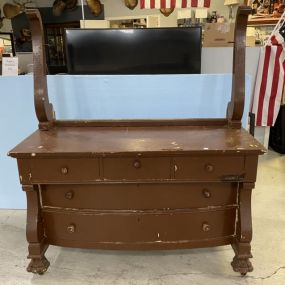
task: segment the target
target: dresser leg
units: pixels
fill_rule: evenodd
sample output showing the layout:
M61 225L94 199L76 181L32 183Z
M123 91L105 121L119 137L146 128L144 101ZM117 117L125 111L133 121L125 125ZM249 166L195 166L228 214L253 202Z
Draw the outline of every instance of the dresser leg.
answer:
M238 243L232 245L235 252L235 255L231 264L235 272L238 272L242 275L246 275L248 272L252 272L253 271L253 267L249 259L250 258L252 258L251 252L250 248L251 248L250 244L246 244Z
M42 221L41 209L39 187L36 185L29 185L23 186L23 190L26 192L27 200L27 218L26 235L29 245L28 249L29 253L28 257L31 261L27 268L27 271L38 274L42 274L47 271L50 264L44 255L48 247L44 234L44 229Z
M45 256L41 257L43 258L32 258L27 268L27 271L30 272L41 275L45 273L47 270L50 264L48 260L47 260Z
M234 250L235 254L234 258L231 264L235 272L239 272L243 275L245 275L249 272L253 272L253 267L248 258L252 258L250 241L252 240L252 229L251 206L251 194L254 187L254 183L240 183L239 188L238 203L239 207L238 210L238 217L236 227L236 238L232 245Z

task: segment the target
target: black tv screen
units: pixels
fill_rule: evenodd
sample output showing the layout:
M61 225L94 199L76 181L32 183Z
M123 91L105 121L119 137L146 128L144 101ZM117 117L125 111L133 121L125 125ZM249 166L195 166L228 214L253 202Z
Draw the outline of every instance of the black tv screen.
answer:
M140 29L69 29L65 30L66 36L67 65L69 74L199 74L201 71L201 27L190 27L188 28L162 28Z

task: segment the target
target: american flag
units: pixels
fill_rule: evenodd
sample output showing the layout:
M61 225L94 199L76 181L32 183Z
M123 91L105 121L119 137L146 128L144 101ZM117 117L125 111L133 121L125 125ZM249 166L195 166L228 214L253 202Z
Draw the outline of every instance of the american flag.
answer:
M276 30L270 38L269 42L263 47L261 49L255 87L251 111L255 114L256 122L256 126L274 126L276 120L279 112L282 97L284 89L285 75L285 45L284 41L285 25L280 29Z
M152 9L171 8L189 8L194 7L205 8L209 8L211 3L211 0L140 0L140 5L141 9Z

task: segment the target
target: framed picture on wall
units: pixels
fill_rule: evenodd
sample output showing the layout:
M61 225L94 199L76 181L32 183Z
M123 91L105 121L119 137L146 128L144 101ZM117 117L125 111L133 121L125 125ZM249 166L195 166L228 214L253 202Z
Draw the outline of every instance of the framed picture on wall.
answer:
M15 50L13 34L12 33L8 33L0 32L0 60L1 62L2 55L7 55L14 56L16 55Z
M285 9L285 0L245 0L245 4L251 7L252 9L252 15L259 17L267 17L280 18L283 13Z
M21 13L13 18L11 21L14 35L15 39L16 52L32 52L32 48L31 33L28 20L26 15L25 13Z

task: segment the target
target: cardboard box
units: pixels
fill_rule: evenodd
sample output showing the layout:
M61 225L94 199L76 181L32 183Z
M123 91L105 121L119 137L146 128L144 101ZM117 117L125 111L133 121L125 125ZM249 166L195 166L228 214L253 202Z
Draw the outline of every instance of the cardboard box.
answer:
M255 36L247 36L246 39L246 46L249 47L255 47L255 38L256 40Z
M205 26L203 47L231 47L233 46L234 38L234 31L235 25L232 23L207 23Z

